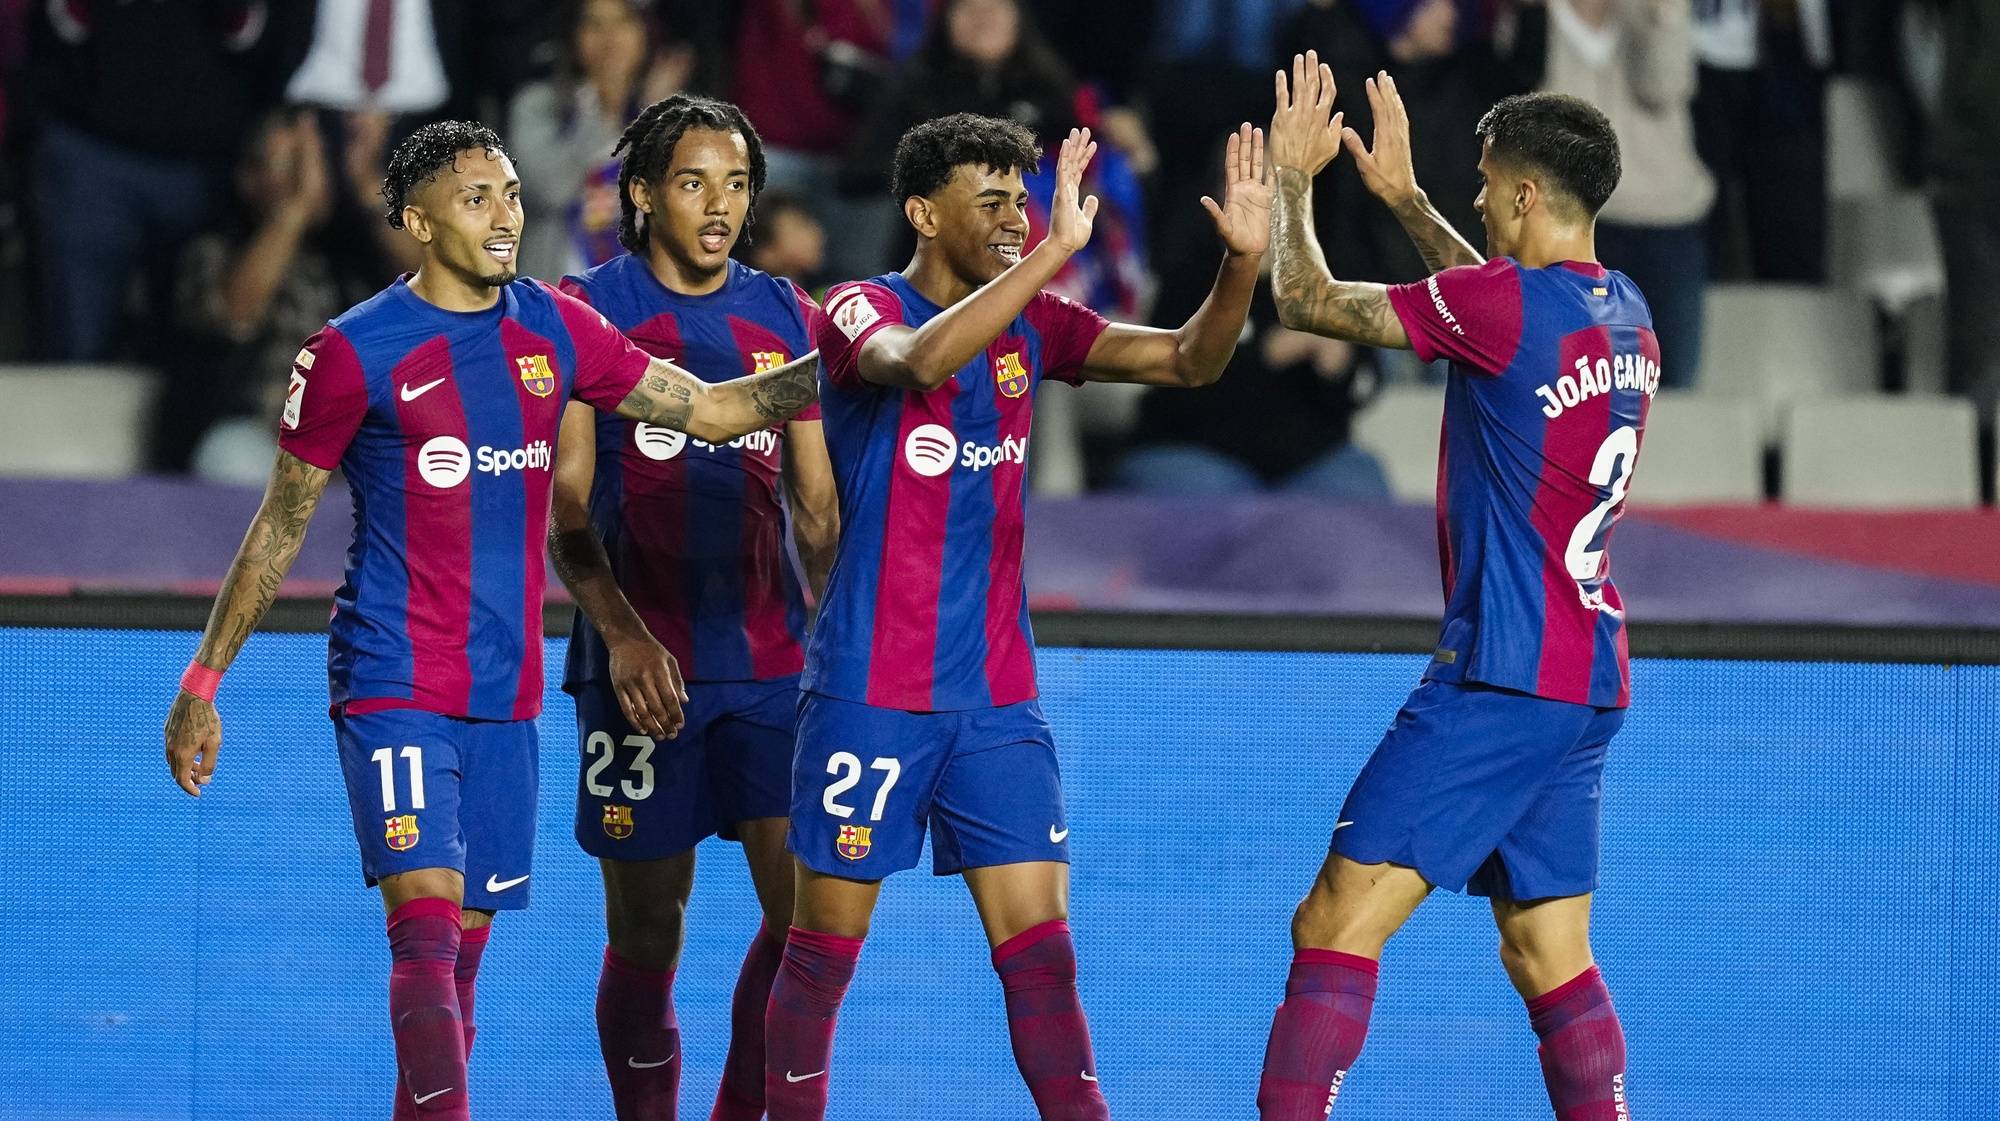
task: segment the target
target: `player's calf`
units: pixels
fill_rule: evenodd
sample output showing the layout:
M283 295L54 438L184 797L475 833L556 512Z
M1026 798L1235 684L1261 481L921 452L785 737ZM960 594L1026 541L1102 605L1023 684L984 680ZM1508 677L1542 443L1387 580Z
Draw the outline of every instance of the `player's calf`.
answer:
M388 917L388 935L392 956L389 1002L402 1093L408 1094L417 1117L460 1121L469 1117L465 1045L454 975L462 938L460 908L451 900L429 897L401 903Z
M618 1121L671 1121L676 1115L683 1049L671 991L683 939L685 907L692 885L694 857L692 850L665 859L641 861L601 860L605 884L608 940L601 969L595 1011L601 1051Z
M1077 987L1077 961L1068 922L1056 919L1030 928L993 948L992 960L1003 986L1013 1053L1043 1121L1108 1121L1108 1108L1100 1088L1087 1025Z

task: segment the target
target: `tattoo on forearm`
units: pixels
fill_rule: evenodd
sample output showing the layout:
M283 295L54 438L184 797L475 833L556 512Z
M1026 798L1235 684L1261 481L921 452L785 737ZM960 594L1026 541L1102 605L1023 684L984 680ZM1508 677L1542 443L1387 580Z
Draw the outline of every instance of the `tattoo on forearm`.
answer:
M1371 345L1392 345L1395 338L1394 314L1380 285L1343 283L1332 278L1313 229L1311 177L1297 168L1280 168L1272 239L1274 251L1273 293L1283 321L1297 329Z
M1434 273L1456 266L1481 264L1485 259L1471 248L1439 213L1419 196L1418 200L1397 211L1396 216L1422 257L1429 272Z
M209 666L223 666L233 659L272 603L297 553L330 473L289 455L280 454L264 501L226 577L216 600L196 658Z
M817 359L810 356L785 365L762 376L751 393L751 404L759 415L774 422L786 420L810 404L817 396Z

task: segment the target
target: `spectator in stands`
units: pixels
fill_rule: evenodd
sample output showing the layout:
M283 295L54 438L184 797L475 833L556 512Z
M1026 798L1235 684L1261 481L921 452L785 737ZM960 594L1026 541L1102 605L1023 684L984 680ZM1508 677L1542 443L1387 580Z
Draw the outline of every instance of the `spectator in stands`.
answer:
M1166 496L1203 497L1235 495L1270 490L1345 500L1387 501L1390 493L1381 466L1371 454L1349 442L1352 420L1380 385L1371 351L1343 342L1289 330L1279 324L1266 276L1253 299L1247 326L1248 340L1240 345L1220 381L1196 392L1152 390L1141 401L1133 446L1118 463L1111 478L1116 489Z
M694 62L692 49L665 36L646 3L635 0L572 0L567 9L567 48L552 78L525 86L515 98L508 117L508 141L522 179L525 217L520 272L552 282L616 256L619 216L618 163L610 153L626 126L645 106L685 89Z
M1696 90L1690 0L1546 0L1551 25L1544 89L1587 99L1607 115L1618 135L1625 173L1598 217L1595 238L1600 259L1631 278L1647 296L1662 353L1662 384L1672 387L1692 386L1699 366L1703 290L1707 281L1707 218L1714 196L1714 182L1695 151L1690 106Z
M1987 446L1985 477L1992 478L1992 429L1996 402L2000 402L2000 272L2000 100L2000 7L1990 0L1937 1L1942 8L1944 56L1928 160L1934 175L1934 211L1939 228L1946 274L1946 318L1949 388L1976 399Z
M171 264L226 197L229 163L262 106L274 101L290 62L272 47L273 12L265 0L214 0L208 3L113 3L106 0L67 0L39 5L31 45L32 116L37 135L28 175L36 244L42 352L58 361L111 359L129 342L124 313L134 276L142 277L156 313L171 287Z
M174 299L179 354L168 363L169 386L160 404L153 450L158 465L177 470L192 453L195 472L211 478L256 485L266 477L274 445L274 423L297 345L331 317L384 284L397 268L354 223L380 225L379 208L365 213L333 206L336 183L312 112L271 113L248 141L234 171L235 201L220 224L192 240L182 256Z
M1827 203L1824 74L1833 57L1827 0L1695 0L1694 45L1700 65L1694 112L1697 146L1721 193L1710 222L1711 260L1718 275L1764 280L1818 283L1826 278ZM1731 231L1739 222L1748 232L1741 249L1742 269L1731 251Z
M788 192L766 191L756 199L751 226L739 242L744 263L772 275L791 280L809 291L817 291L821 284L825 261L825 231L801 198Z

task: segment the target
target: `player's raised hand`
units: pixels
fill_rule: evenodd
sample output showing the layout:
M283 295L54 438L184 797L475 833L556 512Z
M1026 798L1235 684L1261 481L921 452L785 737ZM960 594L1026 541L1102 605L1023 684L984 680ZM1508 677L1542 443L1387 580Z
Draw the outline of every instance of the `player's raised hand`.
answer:
M1357 131L1351 128L1342 128L1342 138L1366 187L1377 197L1392 208L1406 204L1415 198L1417 190L1411 152L1410 127L1407 112L1393 79L1385 70L1364 82L1374 121L1372 148L1364 146Z
M642 632L614 643L607 641L611 681L622 711L634 728L657 739L674 739L684 724L683 704L687 699L676 658L650 635Z
M1080 199L1082 177L1097 149L1089 129L1072 129L1061 145L1057 163L1055 190L1051 205L1050 225L1046 240L1068 254L1081 250L1090 240L1099 200L1093 195Z
M1276 105L1269 134L1269 159L1276 169L1297 169L1313 176L1335 159L1340 151L1343 114L1331 112L1336 90L1331 68L1319 61L1315 50L1294 56L1289 79L1285 71L1277 71L1275 81Z
M1245 256L1263 253L1269 245L1273 189L1266 173L1264 132L1244 122L1227 140L1224 161L1225 186L1222 204L1218 205L1212 197L1204 196L1201 201L1216 223L1219 234L1231 255Z
M177 694L166 720L164 731L166 758L174 781L189 795L199 797L202 787L211 782L221 738L219 714L211 702L181 690Z

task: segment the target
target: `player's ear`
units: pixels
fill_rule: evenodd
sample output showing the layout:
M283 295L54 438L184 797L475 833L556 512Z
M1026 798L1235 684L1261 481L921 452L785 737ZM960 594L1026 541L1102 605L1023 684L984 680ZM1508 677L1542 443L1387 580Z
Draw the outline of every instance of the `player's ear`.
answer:
M1538 184L1530 178L1523 178L1517 182L1515 200L1516 217L1524 217L1541 199Z
M937 234L937 225L935 209L930 200L922 196L912 195L904 201L904 210L907 220L920 236L933 239Z
M401 213L405 230L422 244L429 244L433 235L424 212L415 205L406 205Z
M641 213L649 216L653 215L654 204L651 186L641 177L636 175L628 182L627 193L634 207Z

